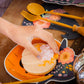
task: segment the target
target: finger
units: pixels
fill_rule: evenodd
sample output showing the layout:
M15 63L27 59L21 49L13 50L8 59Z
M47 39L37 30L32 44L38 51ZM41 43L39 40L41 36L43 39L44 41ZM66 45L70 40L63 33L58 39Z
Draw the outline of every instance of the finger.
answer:
M52 34L50 34L46 40L46 41L53 50L54 52L59 54L59 50L56 42L55 41L55 40ZM45 39L45 38L44 37L44 39Z
M59 51L58 46L53 37L51 36L47 41L49 45L53 50L54 52L59 54Z
M57 45L52 34L44 30L41 30L41 33L39 30L37 37L38 37L47 42L51 48L52 48L54 52L59 54L59 50Z

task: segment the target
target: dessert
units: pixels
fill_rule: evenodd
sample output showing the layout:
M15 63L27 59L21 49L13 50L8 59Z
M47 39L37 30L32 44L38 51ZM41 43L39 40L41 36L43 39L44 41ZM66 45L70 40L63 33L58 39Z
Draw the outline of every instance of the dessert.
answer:
M25 70L29 73L36 75L43 75L49 73L52 69L53 71L53 67L54 68L56 64L56 60L57 54L55 54L48 44L42 43L35 43L33 44L36 49L40 52L41 52L41 56L34 56L34 54L33 54L26 49L25 48L22 54L22 63Z

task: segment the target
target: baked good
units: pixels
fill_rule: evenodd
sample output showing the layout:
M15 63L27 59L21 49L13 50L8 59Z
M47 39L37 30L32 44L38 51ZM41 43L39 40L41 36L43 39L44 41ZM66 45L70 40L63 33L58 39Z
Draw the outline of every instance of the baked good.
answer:
M30 52L26 49L25 48L22 54L22 63L25 70L30 73L36 75L43 75L49 73L52 69L53 71L54 66L55 68L56 62L55 55L53 51L49 46L48 44L40 43L36 43L32 45L36 46L34 47L38 49L37 50L41 52L41 56L43 57L38 56L34 56L34 54Z

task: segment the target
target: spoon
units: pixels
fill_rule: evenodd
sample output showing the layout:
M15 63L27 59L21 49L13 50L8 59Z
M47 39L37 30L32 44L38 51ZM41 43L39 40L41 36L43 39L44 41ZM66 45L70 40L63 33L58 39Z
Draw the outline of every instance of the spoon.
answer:
M27 20L32 21L41 20L39 19L43 20L56 24L60 26L71 28L74 28L72 26L62 23L54 21L47 19L43 18L40 16L33 15L23 10L21 13L21 15L23 15Z
M33 79L20 81L13 82L3 83L1 84L18 84L27 83L31 83L34 82L32 83L39 82L47 80L53 76L54 75L48 75L46 76L45 76Z
M70 18L82 20L84 21L84 17L80 17L72 15L65 14L53 12L54 11L45 11L45 9L43 8L44 7L39 4L35 3L31 3L27 6L27 10L31 13L35 15L40 15L46 13L57 15L58 15Z
M58 25L61 26L65 27L70 28L74 31L76 31L82 35L84 36L84 27L79 27L76 25L71 26L66 24L54 21L47 19L43 18L40 16L33 15L23 10L21 13L21 15L25 17L27 20L32 21L40 20L40 19L53 23Z

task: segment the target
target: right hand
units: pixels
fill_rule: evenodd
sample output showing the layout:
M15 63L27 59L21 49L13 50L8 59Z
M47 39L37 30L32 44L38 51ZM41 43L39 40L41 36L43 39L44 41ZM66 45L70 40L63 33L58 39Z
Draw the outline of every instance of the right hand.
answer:
M53 50L54 52L59 54L59 50L57 45L54 39L52 34L49 32L43 29L39 28L35 26L22 26L13 24L1 18L0 19L0 32L7 36L13 41L19 45L24 46L22 47L26 48L35 55L37 56L40 55L40 52L36 50L36 48L32 45L31 41L32 43L33 38L39 38L43 40L44 41L49 44L49 45Z

